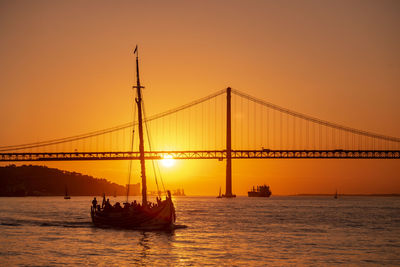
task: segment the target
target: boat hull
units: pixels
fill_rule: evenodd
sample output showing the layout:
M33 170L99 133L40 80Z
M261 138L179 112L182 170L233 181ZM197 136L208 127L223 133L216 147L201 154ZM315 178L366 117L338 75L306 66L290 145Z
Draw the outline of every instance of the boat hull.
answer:
M268 186L264 184L264 185L259 186L258 185L256 189L253 185L253 189L250 191L248 191L248 197L270 197L272 193L269 186Z
M120 211L113 211L95 210L91 207L91 216L93 224L98 227L106 227L130 229L153 230L172 229L175 221L175 210L172 201L163 201L158 207L148 208L123 209Z
M257 192L250 191L249 193L248 191L248 197L270 197L271 195L271 193L269 192L259 192L255 191Z

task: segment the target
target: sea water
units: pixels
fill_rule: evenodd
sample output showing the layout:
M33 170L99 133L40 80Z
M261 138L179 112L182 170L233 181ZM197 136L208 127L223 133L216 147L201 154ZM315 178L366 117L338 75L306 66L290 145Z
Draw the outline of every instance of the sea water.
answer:
M117 266L138 265L161 266L263 266L312 265L316 266L349 265L365 266L388 265L400 265L400 197L340 197L336 200L332 197L284 197L274 196L270 198L258 198L238 197L234 199L218 199L214 197L175 197L174 202L176 207L177 223L188 227L168 232L152 232L95 228L91 222L90 213L91 197L73 197L69 200L65 200L61 197L40 197L0 198L0 266L50 266L69 265ZM124 201L124 197L110 198L111 202Z

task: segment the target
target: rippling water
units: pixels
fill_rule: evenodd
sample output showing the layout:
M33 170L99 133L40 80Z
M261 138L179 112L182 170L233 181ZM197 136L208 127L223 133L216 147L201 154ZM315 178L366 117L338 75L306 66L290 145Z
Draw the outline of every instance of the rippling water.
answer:
M128 230L98 229L92 226L89 212L92 197L74 197L70 200L65 200L61 197L0 198L0 265L8 266L19 265L76 265L80 264L110 266L114 265L187 266L222 265L232 266L299 265L400 265L400 198L382 197L343 197L336 200L331 197L275 197L269 199L240 197L233 199L217 199L213 197L179 197L174 199L177 211L177 223L189 227L171 232L148 232ZM122 196L113 200L123 200Z

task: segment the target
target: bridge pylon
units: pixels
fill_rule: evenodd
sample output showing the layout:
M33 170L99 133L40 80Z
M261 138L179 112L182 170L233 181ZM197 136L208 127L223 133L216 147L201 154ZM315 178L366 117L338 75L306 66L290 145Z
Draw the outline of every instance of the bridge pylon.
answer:
M225 193L222 197L229 198L236 197L236 195L232 194L232 160L231 135L231 89L229 86L227 89L227 116L226 120L227 124L226 131L226 180L226 189Z

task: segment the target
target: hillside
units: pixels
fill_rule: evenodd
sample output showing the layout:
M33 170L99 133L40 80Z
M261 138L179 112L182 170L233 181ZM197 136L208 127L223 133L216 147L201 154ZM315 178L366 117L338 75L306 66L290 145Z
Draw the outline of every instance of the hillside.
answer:
M65 171L53 168L42 166L23 165L18 167L14 165L10 165L5 167L0 167L0 196L60 196L65 194L65 189L67 186L69 195L74 196L83 196L102 195L103 191L107 195L112 195L115 193L118 195L122 195L126 194L126 190L124 186L109 182L105 179L100 179L74 172Z

